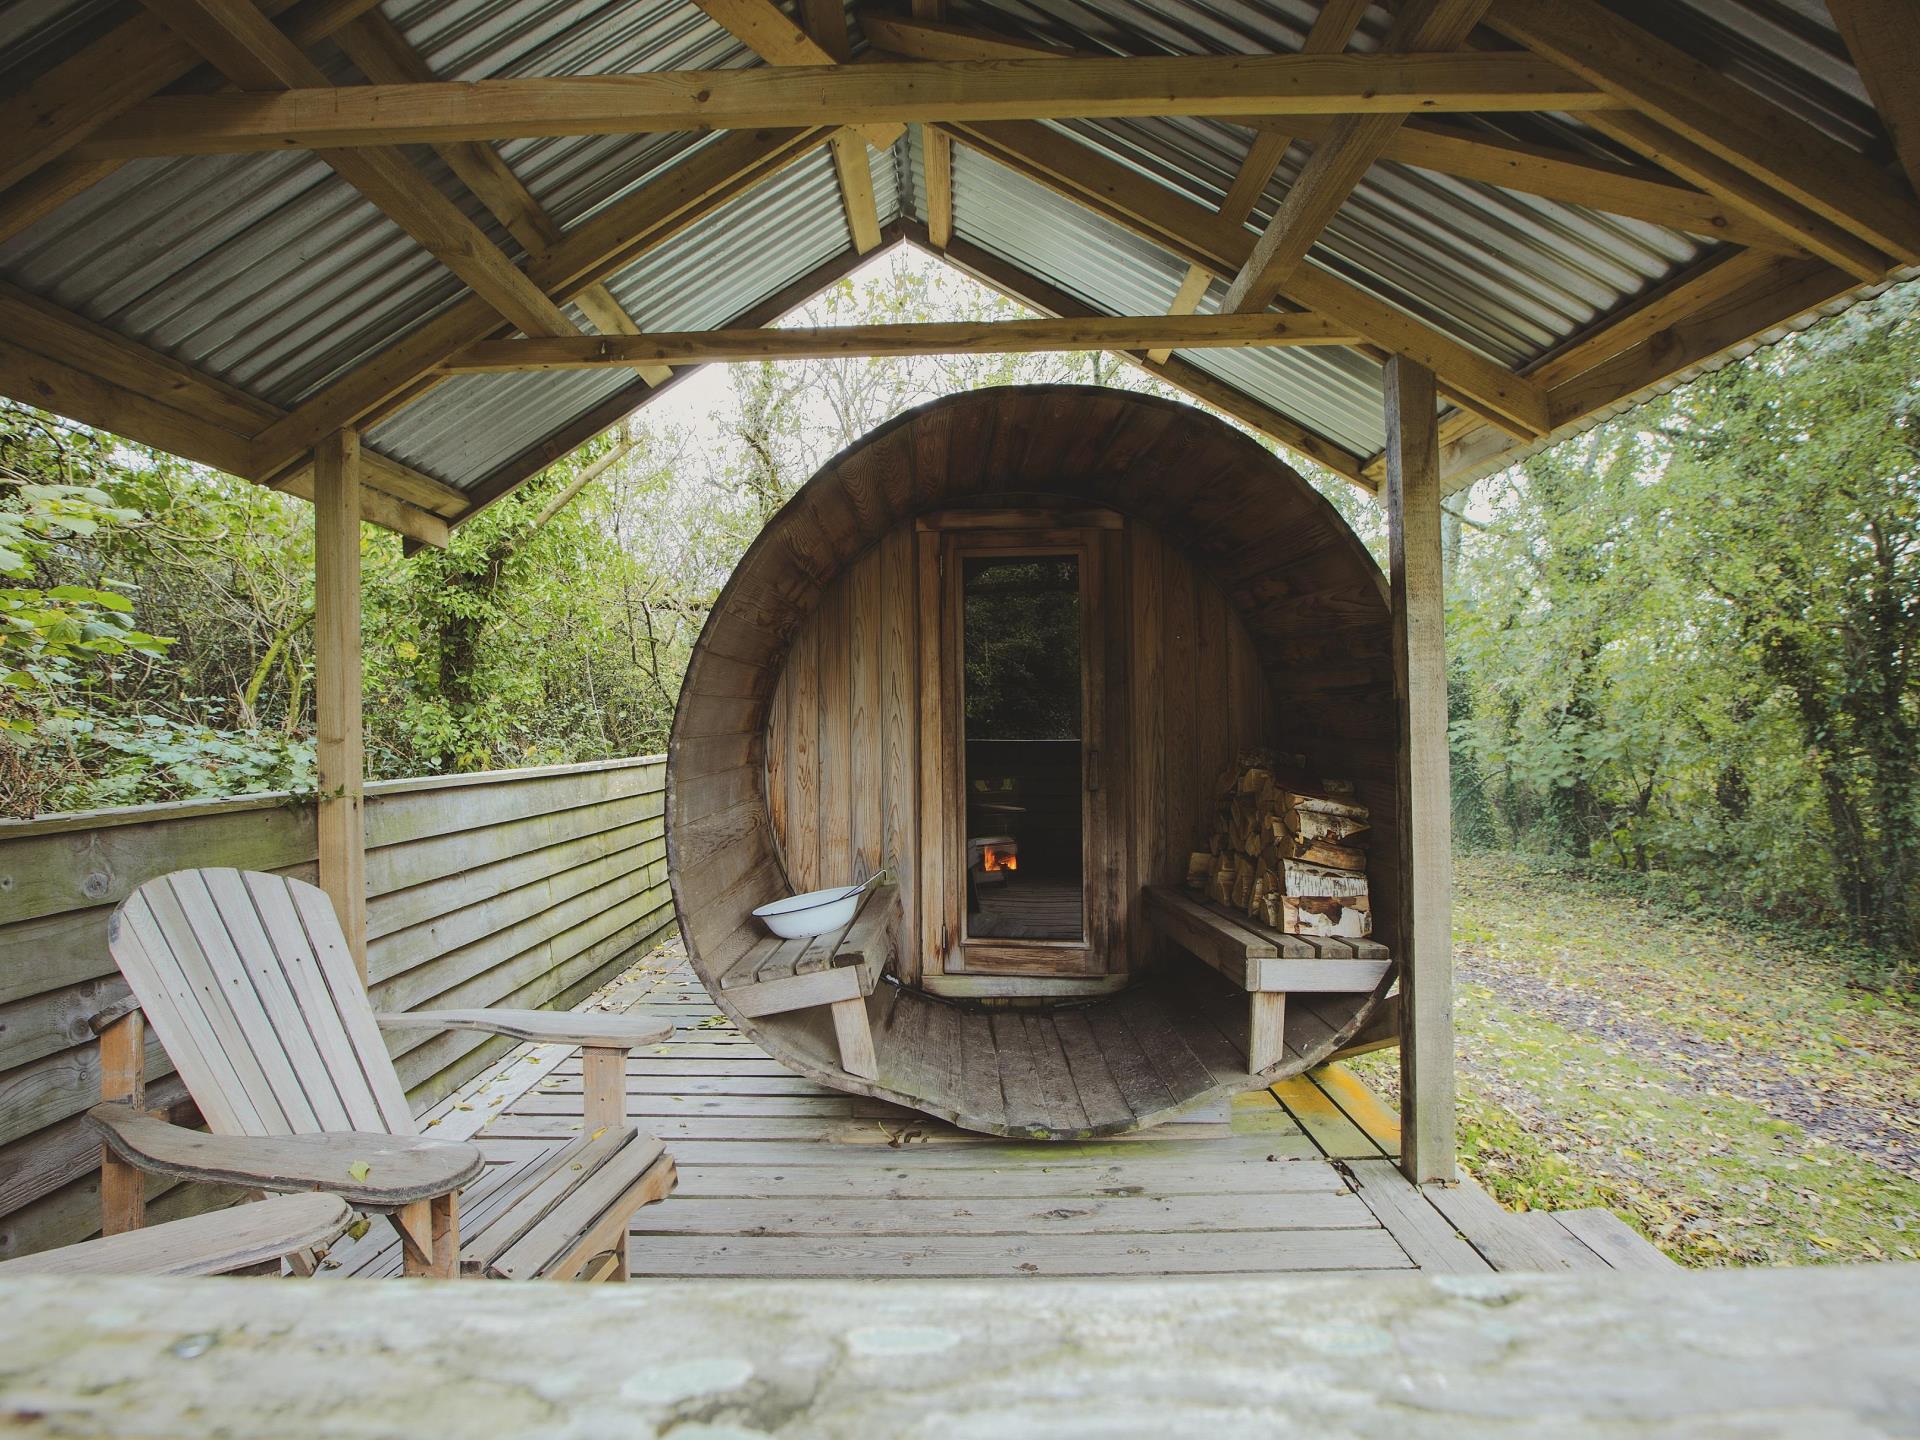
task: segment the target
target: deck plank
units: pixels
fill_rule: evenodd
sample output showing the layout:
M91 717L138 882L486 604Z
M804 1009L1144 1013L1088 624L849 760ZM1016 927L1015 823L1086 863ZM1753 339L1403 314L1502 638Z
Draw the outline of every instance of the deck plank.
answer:
M676 1194L634 1217L633 1273L639 1276L1073 1276L1218 1275L1304 1270L1486 1269L1481 1252L1457 1235L1435 1200L1402 1181L1365 1130L1388 1128L1336 1079L1304 1080L1292 1106L1256 1086L1257 1109L1224 1101L1147 1128L1083 1141L1035 1141L983 1135L796 1075L718 1017L683 960L622 991L622 1000L675 1017L674 1036L629 1057L625 1090L636 1125L666 1142L682 1177ZM976 1110L1018 1125L1025 1110L1086 1129L1168 1110L1179 1095L1253 1081L1240 1050L1244 1000L1218 985L1216 994L1175 987L1099 1013L978 1012L894 991L875 1019L890 1029L890 1061L941 1078ZM526 1083L487 1097L502 1103L486 1121L455 1103L444 1123L472 1127L491 1164L463 1201L463 1220L480 1227L518 1176L535 1171L581 1132L582 1073L578 1056L545 1052ZM364 1272L396 1273L397 1247L386 1240L347 1249ZM1326 1153L1353 1155L1361 1179L1351 1186ZM1562 1244L1598 1266L1594 1251L1559 1228ZM1551 1254L1546 1241L1530 1234L1512 1253Z
M1607 1262L1565 1228L1558 1216L1550 1212L1533 1211L1515 1216L1516 1220L1532 1238L1558 1256L1563 1268L1576 1271L1594 1271L1611 1269Z
M1034 1236L1128 1233L1171 1235L1276 1230L1359 1230L1379 1228L1374 1215L1356 1193L1319 1191L1269 1195L1083 1196L900 1198L797 1197L770 1201L756 1198L687 1198L683 1187L672 1206L658 1206L636 1218L635 1237L669 1235L770 1235L800 1237L887 1235L929 1237L973 1235Z
M1520 1222L1523 1217L1507 1211L1471 1178L1464 1177L1452 1187L1431 1184L1420 1187L1428 1202L1441 1211L1495 1269L1504 1272L1552 1272L1569 1268L1561 1253Z
M1116 1276L1226 1274L1411 1269L1406 1253L1383 1228L1350 1230L1289 1230L1234 1232L1229 1244L1207 1234L1124 1233L1064 1236L811 1236L804 1245L784 1236L656 1236L636 1238L633 1257L634 1277L863 1277Z
M1454 1228L1452 1224L1389 1159L1357 1159L1348 1164L1362 1199L1421 1270L1434 1273L1469 1274L1490 1272L1493 1268Z
M1671 1272L1679 1268L1676 1262L1655 1247L1612 1211L1599 1208L1555 1212L1554 1217L1568 1233L1595 1253L1612 1269L1658 1273Z
M1294 1076L1273 1083L1272 1090L1281 1103L1330 1158L1345 1160L1378 1158L1385 1152L1338 1105L1304 1076Z

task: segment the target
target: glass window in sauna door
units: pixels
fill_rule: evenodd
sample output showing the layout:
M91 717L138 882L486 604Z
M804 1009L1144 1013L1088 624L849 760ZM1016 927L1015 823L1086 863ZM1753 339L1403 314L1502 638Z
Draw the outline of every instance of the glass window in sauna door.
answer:
M962 579L962 625L965 828L965 934L968 938L1074 942L1085 939L1084 907L1082 598L1078 555L1021 554L965 558Z

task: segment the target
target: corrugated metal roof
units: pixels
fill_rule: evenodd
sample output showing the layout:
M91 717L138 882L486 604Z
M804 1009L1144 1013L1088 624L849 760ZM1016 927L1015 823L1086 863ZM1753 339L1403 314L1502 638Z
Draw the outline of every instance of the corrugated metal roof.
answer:
M789 168L756 191L725 206L705 223L660 247L608 281L613 294L643 330L676 331L716 328L770 298L851 246L834 169L823 152ZM634 374L623 370L591 370L528 375L466 375L449 380L368 433L368 441L382 452L463 487L632 382ZM877 203L883 225L897 217L896 183L889 156L872 154Z
M459 283L319 161L302 154L134 162L0 249L1 277L282 406L292 406L403 336L462 293ZM1698 259L1706 243L1671 230L1390 163L1375 166L1313 252L1312 260L1505 365L1524 366ZM388 0L385 11L438 74L450 79L733 67L759 62L687 0ZM679 329L722 325L850 248L833 169L819 153L691 227L608 282L642 326ZM1616 9L1880 160L1887 141L1820 0L1608 0ZM963 147L953 170L958 235L1111 314L1164 310L1186 268L1168 253ZM1119 53L1263 53L1297 48L1320 8L1308 0L953 0L950 18L1082 49ZM373 428L369 443L452 483L466 486L630 383L626 372L460 377ZM1379 367L1347 350L1189 351L1190 362L1361 455L1382 444ZM510 141L499 148L518 176L561 225L572 226L651 180L709 140L666 134ZM1195 202L1218 205L1247 150L1249 133L1224 122L1178 118L1076 122L1059 128ZM0 82L44 67L127 12L116 0L17 0L0 9ZM917 130L907 143L871 157L881 220L927 215ZM1504 116L1460 123L1617 159L1622 152L1569 116ZM408 152L512 256L519 248L426 149ZM1296 146L1269 186L1254 223L1277 207L1304 156ZM1382 3L1367 14L1353 48L1376 48L1391 17ZM340 53L321 45L314 56L344 82L358 78Z

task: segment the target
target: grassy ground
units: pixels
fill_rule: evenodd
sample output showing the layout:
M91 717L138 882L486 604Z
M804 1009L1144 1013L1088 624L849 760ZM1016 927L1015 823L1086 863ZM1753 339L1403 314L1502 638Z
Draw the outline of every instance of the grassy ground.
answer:
M1686 918L1510 856L1468 856L1456 868L1455 926L1462 1156L1465 1166L1511 1208L1605 1206L1626 1217L1671 1255L1688 1264L1788 1264L1821 1260L1920 1259L1920 1014L1906 1002L1854 984L1847 970L1817 949L1713 919ZM1376 1090L1390 1093L1395 1080L1393 1051L1354 1064Z

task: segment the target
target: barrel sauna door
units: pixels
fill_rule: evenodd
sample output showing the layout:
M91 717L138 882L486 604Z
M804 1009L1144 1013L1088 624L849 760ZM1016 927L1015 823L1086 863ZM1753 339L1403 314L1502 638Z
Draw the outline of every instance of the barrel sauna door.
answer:
M1109 658L1119 570L1119 522L1063 525L1058 514L1025 518L1017 513L934 516L922 528L923 598L938 619L934 643L923 648L925 779L924 816L941 831L937 856L921 867L925 913L938 927L932 949L946 975L1094 978L1125 966L1113 943L1110 853L1117 844L1105 801L1113 738L1109 732Z

